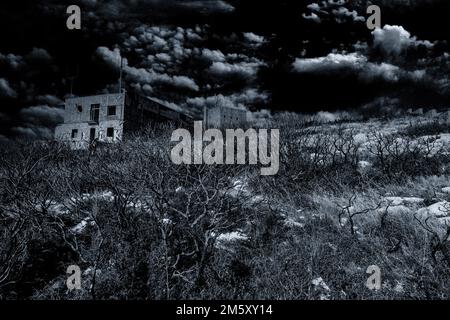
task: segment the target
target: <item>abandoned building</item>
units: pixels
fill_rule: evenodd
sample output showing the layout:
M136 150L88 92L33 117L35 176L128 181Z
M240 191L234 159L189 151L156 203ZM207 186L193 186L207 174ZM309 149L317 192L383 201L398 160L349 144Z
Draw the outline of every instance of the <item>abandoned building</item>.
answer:
M226 106L215 106L217 107L210 108L204 107L203 114L203 120L205 128L235 128L240 126L247 122L247 111L239 108Z
M61 141L68 142L72 149L83 149L88 147L93 141L110 143L122 140L125 134L135 131L153 121L162 121L167 120L186 124L192 122L190 117L172 108L166 104L156 99L135 94L121 93L113 93L99 95L67 98L64 107L64 122L56 127L55 132L55 138Z
M93 141L98 142L111 143L123 140L125 134L134 132L154 121L171 121L187 127L192 127L194 119L190 116L171 106L155 98L140 95L136 93L132 94L126 93L113 93L107 94L79 97L71 97L66 99L64 106L64 122L55 128L55 139L69 143L72 149L84 149L90 146ZM225 106L219 106L212 108L204 108L203 113L204 128L235 128L247 122L247 111L238 108Z

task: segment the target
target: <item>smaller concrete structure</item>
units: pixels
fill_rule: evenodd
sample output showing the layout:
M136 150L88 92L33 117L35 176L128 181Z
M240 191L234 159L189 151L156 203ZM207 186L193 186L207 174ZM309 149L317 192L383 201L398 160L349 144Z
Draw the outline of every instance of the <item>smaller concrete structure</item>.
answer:
M217 106L218 107L210 108L204 107L204 112L203 119L205 128L216 128L220 129L233 128L237 128L243 125L247 122L247 111L245 110L233 107Z

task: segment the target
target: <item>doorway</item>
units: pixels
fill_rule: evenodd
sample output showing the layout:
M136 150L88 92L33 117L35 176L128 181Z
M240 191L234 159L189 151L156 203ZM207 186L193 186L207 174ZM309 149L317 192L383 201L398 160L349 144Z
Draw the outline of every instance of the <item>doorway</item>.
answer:
M90 141L91 141L95 140L96 136L96 130L95 128L91 128L90 131Z

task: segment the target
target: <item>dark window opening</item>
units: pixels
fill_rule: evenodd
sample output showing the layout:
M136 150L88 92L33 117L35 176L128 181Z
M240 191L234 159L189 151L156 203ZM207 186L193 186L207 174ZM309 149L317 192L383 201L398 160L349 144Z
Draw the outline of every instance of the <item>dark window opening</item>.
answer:
M113 138L114 136L114 128L110 127L108 128L107 129L107 137L109 137Z
M73 139L77 138L78 134L78 129L73 129L71 134L71 138Z
M90 131L90 141L93 141L96 137L96 130L95 128L91 128Z
M100 105L98 104L93 104L91 105L90 116L90 120L95 122L98 123L99 121L99 117Z
M108 108L107 115L110 116L115 116L116 114L116 106L108 106Z
M81 105L77 105L76 107L79 113L80 111L80 114L83 110Z

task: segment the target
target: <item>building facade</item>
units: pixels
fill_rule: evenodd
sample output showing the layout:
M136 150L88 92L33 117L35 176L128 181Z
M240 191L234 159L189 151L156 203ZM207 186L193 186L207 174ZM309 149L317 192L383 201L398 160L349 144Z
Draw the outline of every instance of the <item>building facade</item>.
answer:
M55 132L55 139L69 143L73 149L80 149L88 147L93 141L108 142L113 142L122 140L125 117L125 92L118 94L109 94L71 98L66 99L64 109L64 123L56 127Z
M69 143L72 149L84 149L89 147L94 142L112 143L122 141L125 135L146 126L152 121L166 121L179 122L183 124L192 122L190 117L174 109L155 98L146 97L136 94L117 93L71 98L66 99L64 109L64 122L56 127L55 132L55 139Z
M138 94L115 93L90 96L66 98L64 109L64 122L55 128L55 139L68 143L72 149L86 149L95 142L110 143L122 141L125 135L144 127L153 121L170 121L186 127L192 127L194 119L190 116L180 112L179 108L175 108L155 98L143 96ZM209 109L205 107L203 111L204 128L216 128L221 129L242 127L247 121L247 111L232 107L219 106Z
M239 127L247 122L247 112L248 111L233 107L217 106L218 107L210 108L204 107L203 114L203 120L205 128L215 128L222 129L231 128L235 128Z

